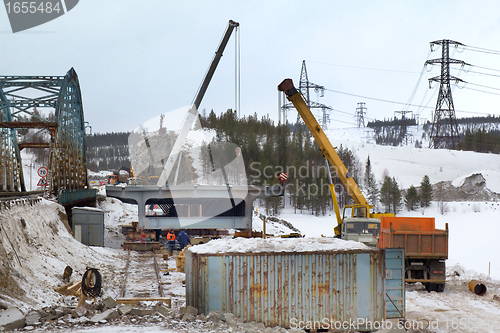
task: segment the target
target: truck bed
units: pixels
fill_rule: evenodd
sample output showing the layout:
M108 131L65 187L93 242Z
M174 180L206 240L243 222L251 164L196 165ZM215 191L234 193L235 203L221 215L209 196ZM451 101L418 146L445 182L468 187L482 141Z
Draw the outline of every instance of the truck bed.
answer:
M447 225L445 230L439 229L435 229L435 223L434 218L408 217L381 217L381 225L378 248L405 248L405 257L435 259L448 259L448 230Z

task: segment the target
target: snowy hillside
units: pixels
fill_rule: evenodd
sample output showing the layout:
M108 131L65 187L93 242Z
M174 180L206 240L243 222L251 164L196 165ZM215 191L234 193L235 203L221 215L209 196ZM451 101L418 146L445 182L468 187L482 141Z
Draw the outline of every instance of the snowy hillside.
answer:
M354 152L363 164L370 155L373 171L378 181L382 181L384 172L387 171L390 177L395 177L401 188L407 188L412 185L418 186L424 175L428 175L432 184L443 181L460 182L463 178L480 172L486 180L487 188L494 192L500 193L500 155L440 149L416 148L410 146L398 147L375 145L373 140L371 130L366 128L349 128L345 129L334 129L325 131L333 146L338 148L341 144Z

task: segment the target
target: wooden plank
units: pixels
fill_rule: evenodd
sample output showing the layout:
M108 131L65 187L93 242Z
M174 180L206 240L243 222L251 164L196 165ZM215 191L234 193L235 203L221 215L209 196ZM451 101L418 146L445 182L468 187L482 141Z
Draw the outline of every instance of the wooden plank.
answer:
M116 302L120 304L125 304L134 305L139 302L142 301L156 301L165 303L168 307L171 307L171 298L167 297L142 297L130 298L122 297L116 299Z
M77 282L70 283L55 289L55 291L61 294L66 296L73 295L77 296L75 292L80 286L81 288L81 281Z
M164 272L171 272L176 270L176 268L169 268L167 269L162 269L159 271Z

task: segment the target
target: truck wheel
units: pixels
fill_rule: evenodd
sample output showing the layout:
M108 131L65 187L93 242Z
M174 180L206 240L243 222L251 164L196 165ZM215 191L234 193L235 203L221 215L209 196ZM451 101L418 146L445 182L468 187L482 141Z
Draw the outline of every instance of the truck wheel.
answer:
M445 289L445 284L436 284L436 292L443 292Z
M426 283L424 284L427 291L429 292L436 291L436 284L432 283Z

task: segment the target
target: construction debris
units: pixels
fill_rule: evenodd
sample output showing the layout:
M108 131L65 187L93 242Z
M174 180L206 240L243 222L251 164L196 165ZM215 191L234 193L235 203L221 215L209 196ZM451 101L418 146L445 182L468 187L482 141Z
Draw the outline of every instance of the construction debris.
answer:
M481 282L477 280L471 280L468 285L470 291L474 292L477 295L482 296L485 294L486 294L487 289L485 285Z
M69 283L61 287L55 289L55 291L63 295L68 296L77 296L77 297L81 296L81 280L77 282Z
M69 282L73 271L72 267L68 266L66 266L66 267L63 274L63 281L65 281Z
M177 272L185 272L185 251L192 245L188 245L180 252L176 258L176 266Z
M141 302L134 306L119 304L111 309L105 309L105 305L100 301L94 304L77 308L69 307L47 307L42 309L30 311L26 316L16 308L11 308L4 310L0 310L0 331L6 330L43 330L72 331L99 326L104 327L112 323L116 325L127 325L142 326L161 325L162 329L169 331L184 325L190 331L203 332L214 331L226 332L231 331L248 332L259 331L273 333L287 332L292 333L305 332L299 329L267 328L261 323L250 322L246 323L232 314L219 312L212 312L208 314L199 314L197 309L189 306L180 308L168 308L162 301L151 306Z

